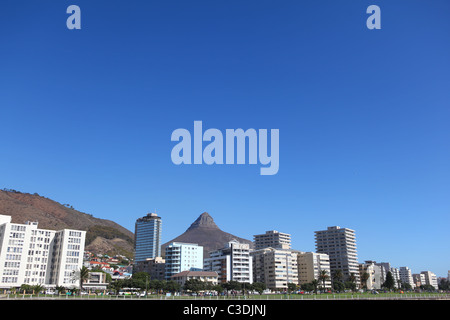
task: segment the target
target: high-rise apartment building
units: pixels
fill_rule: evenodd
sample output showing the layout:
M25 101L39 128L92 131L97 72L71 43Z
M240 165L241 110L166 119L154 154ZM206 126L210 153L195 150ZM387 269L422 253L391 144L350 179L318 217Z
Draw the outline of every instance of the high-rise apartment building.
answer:
M394 280L395 288L400 288L401 284L400 275L399 269L394 267L391 267L390 271Z
M283 233L273 230L270 231L266 231L264 234L254 235L254 240L255 250L271 247L277 249L291 249L291 234Z
M298 285L298 253L293 250L279 249L269 247L250 252L253 259L253 282L261 282L265 284L268 289L278 291L287 290L289 282Z
M327 230L319 231L315 231L316 253L324 253L329 255L330 263L330 268L333 275L336 270L341 270L345 280L349 279L352 274L354 275L357 284L359 285L359 265L357 259L355 231L347 228L342 228L338 226L331 227L328 227Z
M376 263L376 265L380 266L382 271L382 274L383 282L386 281L386 277L388 273L391 273L392 277L394 281L394 286L395 288L399 288L401 283L400 274L400 270L397 268L391 267L390 263L388 262L382 262L380 263Z
M412 275L411 269L407 267L400 267L399 271L400 281L409 285L413 288L415 287Z
M329 256L323 253L305 252L298 252L298 278L299 284L311 283L314 280L319 280L319 286L323 287L327 289L331 288L331 272L330 267ZM324 273L328 278L321 280L321 274ZM323 280L326 280L324 285Z
M162 220L156 213L150 213L136 220L135 227L135 261L138 262L144 261L161 256L161 242Z
M165 279L170 280L172 276L183 271L201 271L203 268L203 247L197 244L176 242L171 242L165 249Z
M438 284L436 274L430 271L423 271L422 270L421 275L424 275L424 280L426 285L428 285L433 286L437 291L438 287Z
M236 240L232 240L227 243L224 248L211 252L209 258L204 259L204 271L217 271L219 283L224 283L230 281L235 281L245 283L253 283L253 273L252 258L250 255L250 246L246 243L240 243Z
M48 287L63 286L69 288L79 287L79 281L76 277L76 273L82 268L86 232L77 230L65 229L59 231L38 229L38 222L28 222L24 224L11 223L11 216L0 215L0 288L18 287L23 284L32 285L41 285Z

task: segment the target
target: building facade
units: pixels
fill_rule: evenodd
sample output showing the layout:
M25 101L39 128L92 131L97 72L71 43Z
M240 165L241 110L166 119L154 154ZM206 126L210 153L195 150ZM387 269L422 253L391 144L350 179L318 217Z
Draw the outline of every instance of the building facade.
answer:
M425 285L426 284L425 279L425 275L423 274L412 274L414 284L415 288L420 288L421 285Z
M321 231L315 231L316 252L328 254L330 261L330 268L333 275L336 270L341 270L345 280L348 280L352 274L355 276L357 285L360 283L359 270L359 264L357 258L355 231L347 228L342 228L338 226L333 226Z
M172 275L170 279L178 283L182 286L184 285L186 281L194 279L200 280L200 281L209 283L213 285L217 285L218 283L218 276L216 272L204 271L182 271L182 272Z
M135 262L144 261L148 258L155 258L161 256L161 241L162 223L162 219L155 213L150 213L136 220L135 225Z
M400 267L399 270L400 281L403 283L405 283L411 286L411 288L415 288L415 287L412 275L411 269L407 267Z
M67 287L79 287L79 282L76 278L76 273L82 268L86 232L77 230L65 229L59 231L38 229L38 222L28 222L24 224L11 223L11 216L0 215L0 288L9 288L18 287L23 284L32 285L42 285L46 287L62 286Z
M253 251L251 254L253 258L253 282L261 282L265 284L267 288L273 291L284 291L288 289L288 284L292 283L298 286L298 253L292 250L270 248L270 247Z
M213 271L217 272L219 282L224 283L230 281L234 281L246 283L253 283L253 269L252 258L250 255L250 248L249 244L240 243L234 240L227 243L224 248L211 252L209 258L204 259L204 271Z
M425 285L429 285L433 287L437 290L438 288L437 275L430 271L423 271L422 270L421 275L423 275L424 282Z
M273 230L270 231L266 231L264 234L254 235L254 240L255 250L271 247L277 249L291 249L291 234L283 233Z
M372 290L381 289L383 282L384 282L383 277L382 266L377 265L375 261L368 260L364 263L359 265L360 269L361 285L362 288L366 288L368 290ZM365 281L363 275L365 273L367 273L367 278Z
M319 280L319 285L325 289L329 289L332 287L331 278L331 274L329 258L328 254L309 252L298 252L298 280L299 284L311 283L314 280ZM324 284L320 276L323 272L327 277Z
M201 271L203 268L203 247L197 244L176 242L171 242L165 249L165 279L170 280L173 275L179 273L183 271Z
M149 258L144 261L140 261L135 263L134 262L133 273L141 272L145 272L149 274L149 280L164 280L165 278L165 261L166 260L161 257L158 257L154 258Z

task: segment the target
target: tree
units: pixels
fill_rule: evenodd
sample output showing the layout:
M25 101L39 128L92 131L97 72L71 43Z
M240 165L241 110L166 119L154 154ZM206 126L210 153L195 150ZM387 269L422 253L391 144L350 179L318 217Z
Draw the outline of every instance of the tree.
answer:
M333 287L334 291L338 292L342 292L345 291L345 287L344 283L343 283L340 281L334 281L333 283Z
M367 281L370 277L370 274L365 271L361 273L361 283L363 287L363 288L367 289Z
M198 279L188 279L184 284L184 290L189 291L191 291L197 293L202 290L204 290L205 284L204 286L204 282Z
M314 285L311 283L304 283L300 285L300 288L305 291L307 292L311 292L314 291Z
M109 288L113 290L114 290L115 294L118 295L121 288L122 289L124 286L124 280L120 279L115 281L114 281L109 284Z
M319 284L319 281L316 279L315 279L311 281L311 283L314 289L314 293L317 293L317 289Z
M421 285L420 288L422 290L431 292L436 291L436 288L433 286L429 284L424 284L426 285Z
M65 293L67 289L63 286L61 286L57 285L55 288L55 289L58 293L59 294Z
M354 291L356 290L356 283L352 281L345 281L344 284L344 288L347 289Z
M33 285L31 288L33 292L33 294L38 294L42 291L44 290L44 286L40 284L35 284L37 285Z
M438 287L441 290L447 291L450 290L450 281L446 279L443 279L439 282Z
M395 288L395 281L391 272L389 271L386 276L385 282L383 283L383 287L388 288L386 289L391 290Z
M89 270L87 267L83 266L80 270L76 271L75 270L73 274L73 278L76 282L78 280L79 282L80 294L83 288L83 284L89 277Z
M334 271L333 276L333 281L337 281L341 282L343 278L343 273L341 269L338 269Z
M404 282L401 282L400 287L402 290L406 291L410 291L412 290L412 286L408 283Z
M163 290L165 286L163 281L155 279L152 279L149 284L149 288L150 288L154 290L159 294L161 290Z
M241 283L237 281L231 280L227 282L222 284L222 285L226 291L227 289L227 296L229 291L235 292L241 289Z
M168 292L174 293L180 291L181 289L181 285L177 282L173 280L170 280L166 282L165 289Z
M148 284L149 274L145 272L137 272L132 274L132 280L129 286L134 288L138 288L142 291L147 290L148 288Z
M224 290L224 288L219 284L217 284L213 286L212 289L213 290L217 291L220 295Z
M266 288L266 285L264 283L260 282L254 282L252 285L253 290L257 291L260 295L261 295Z
M351 273L348 279L346 287L347 287L353 291L355 291L357 286L357 278L355 274L353 273Z
M326 280L330 279L329 278L329 276L326 270L321 270L318 278L319 278L318 280L322 281L323 286L323 290L325 290L325 284Z
M287 288L288 286L287 290L288 288L288 293L292 293L291 292L296 290L297 289L297 285L294 283L288 283Z

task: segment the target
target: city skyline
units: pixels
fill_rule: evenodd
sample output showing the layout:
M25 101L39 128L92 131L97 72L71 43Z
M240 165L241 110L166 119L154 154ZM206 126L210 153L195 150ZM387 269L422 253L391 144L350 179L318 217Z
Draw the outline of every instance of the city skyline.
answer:
M164 219L161 242L165 242L184 232L202 212L209 212L221 229L246 239L271 229L292 235L291 244L293 249L315 252L314 231L339 226L356 230L358 261L372 260L410 267L415 272L430 270L440 276L446 276L449 269L450 182L450 90L450 44L448 40L450 3L446 0L435 0L431 5L419 0L362 2L321 0L310 2L288 0L278 3L267 1L229 1L222 3L207 1L157 1L138 3L76 0L81 10L81 30L69 30L66 25L68 3L19 0L4 3L0 12L1 47L0 104L2 115L0 161L0 187L39 194L99 218L112 220L133 232L136 219L154 211ZM172 162L171 151L177 143L170 136L177 128L185 128L192 132L194 121L202 121L203 129L279 129L279 166L275 175L260 175L260 164L178 165ZM381 7L381 29L369 30L366 25L368 5Z

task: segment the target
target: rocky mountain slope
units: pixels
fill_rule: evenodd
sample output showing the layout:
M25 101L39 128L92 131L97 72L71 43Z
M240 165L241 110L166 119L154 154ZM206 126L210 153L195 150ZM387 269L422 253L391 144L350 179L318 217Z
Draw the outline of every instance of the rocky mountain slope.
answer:
M164 257L165 247L172 242L178 242L195 243L204 247L204 257L209 257L209 252L222 248L229 241L234 239L240 242L250 244L250 248L254 248L252 241L238 237L229 233L222 231L215 223L212 217L206 212L204 212L198 217L184 233L162 245L161 252Z

